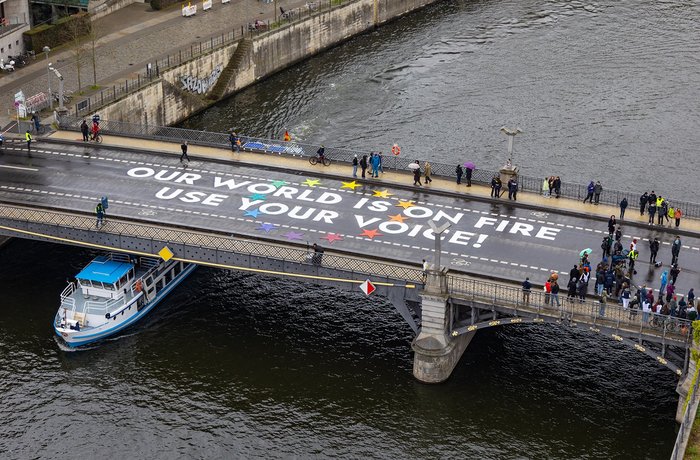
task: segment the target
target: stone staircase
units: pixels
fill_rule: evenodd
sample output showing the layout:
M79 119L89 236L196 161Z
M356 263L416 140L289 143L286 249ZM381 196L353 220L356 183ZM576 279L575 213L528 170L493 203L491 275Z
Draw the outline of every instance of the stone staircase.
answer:
M245 38L240 40L236 49L233 55L219 77L214 87L207 96L207 99L213 101L217 101L222 98L231 79L234 75L248 53L252 46L252 40Z

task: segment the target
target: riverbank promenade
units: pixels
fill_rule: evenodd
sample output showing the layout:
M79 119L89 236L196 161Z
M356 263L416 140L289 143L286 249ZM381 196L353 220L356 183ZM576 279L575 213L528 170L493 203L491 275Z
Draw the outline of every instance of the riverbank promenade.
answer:
M361 179L358 167L357 178L353 178L351 164L334 162L329 166L311 165L306 157L293 157L281 155L257 153L244 151L233 152L229 149L202 146L190 144L188 152L194 166L198 159L225 162L235 165L272 168L293 173L308 173L317 176L328 176L349 181L354 180L371 184L384 184L390 186L462 196L466 199L473 199L503 204L509 203L507 189L499 199L491 198L491 187L472 182L472 187L467 187L464 180L458 185L455 178L450 179L440 176L434 176L431 184L420 187L413 185L413 175L411 171L388 171L380 174L379 178L371 178L368 172L366 180ZM634 239L643 231L651 230L683 235L700 235L700 219L682 218L679 228L675 228L675 221L664 225L648 225L648 214L640 215L639 208L636 204L639 197L634 193L627 198L630 203L626 211L624 219L619 219L620 207L602 204L596 205L569 198L546 197L539 193L519 192L517 201L509 201L514 206L532 208L537 213L548 213L569 214L604 221L597 225L601 229L607 228L607 221L612 215L616 216L624 234ZM103 145L128 149L160 152L179 157L181 153L179 143L118 136L104 135ZM57 131L50 134L48 138L59 141L82 142L80 133L69 131ZM533 219L544 219L546 215L533 213Z

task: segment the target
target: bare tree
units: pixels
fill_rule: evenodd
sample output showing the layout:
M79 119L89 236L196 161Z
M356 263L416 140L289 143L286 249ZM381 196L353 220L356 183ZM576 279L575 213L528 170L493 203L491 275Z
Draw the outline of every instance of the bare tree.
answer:
M72 46L72 52L76 67L77 75L77 83L78 85L77 90L78 94L82 89L82 83L81 72L83 64L84 55L85 29L79 15L74 15L73 20L66 22L66 31L69 40Z
M97 42L100 37L99 28L95 26L95 24L91 18L87 24L87 33L86 37L89 44L90 56L92 68L93 78L93 84L96 88L97 84L96 57L96 52Z

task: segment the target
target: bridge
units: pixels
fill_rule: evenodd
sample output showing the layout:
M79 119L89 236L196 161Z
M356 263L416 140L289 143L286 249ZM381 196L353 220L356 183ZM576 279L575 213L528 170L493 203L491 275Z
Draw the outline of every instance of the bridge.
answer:
M552 272L566 276L583 248L599 248L602 235L607 233L606 219L616 208L602 205L593 212L570 199L547 199L533 195L521 196L518 203L490 198L485 187L475 183L468 193L447 178L436 177L430 189L412 187L409 174L389 170L381 178L361 180L350 177L348 165L311 168L305 158L245 152L238 153L198 144L190 145L190 164L179 163L179 143L107 135L104 145L76 143L76 133L63 131L33 146L30 154L22 142L6 144L0 160L0 233L9 236L140 254L154 254L167 245L178 259L207 266L291 278L357 291L361 282L370 278L414 330L414 375L423 382L436 383L446 380L474 335L482 328L548 323L584 329L648 355L680 376L679 392L683 403L696 364L689 359L693 326L686 320L625 310L612 301L602 308L598 300L568 301L560 293L560 305L546 300L540 286ZM648 264L643 241L659 237L663 243L659 260L670 260L670 242L678 232L683 238L679 286L690 288L697 282L700 251L697 220L684 220L681 229L645 225L632 208L629 222L625 220L624 244L638 238L642 252L633 282L658 287L659 270ZM107 221L98 229L92 211L101 195L110 199ZM539 287L526 300L519 285L527 275ZM319 264L310 255L313 242L326 249ZM433 226L450 225L436 241ZM425 272L422 268L423 258L431 265ZM601 258L597 249L591 259Z

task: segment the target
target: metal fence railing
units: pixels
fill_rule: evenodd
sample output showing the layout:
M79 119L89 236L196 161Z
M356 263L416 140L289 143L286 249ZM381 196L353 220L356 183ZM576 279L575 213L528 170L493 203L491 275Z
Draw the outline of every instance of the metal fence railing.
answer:
M256 20L244 26L225 32L212 35L205 39L193 42L188 46L153 62L137 74L136 78L128 78L119 83L103 89L96 93L77 102L74 111L76 118L93 112L106 104L116 100L149 84L164 71L177 66L194 58L235 42L244 38L251 38L263 33L274 31L291 24L305 20L314 15L347 5L355 0L316 0L301 7L286 11L278 17L276 22L272 20Z
M604 304L589 300L581 302L577 299L570 301L559 294L558 300L542 291L531 291L527 304L523 298L522 288L455 276L448 276L448 289L451 295L458 295L472 299L512 308L533 309L550 316L559 316L589 324L594 324L629 331L644 335L657 337L662 340L681 342L689 346L689 340L693 322L689 320L676 317L644 312L636 308L625 309L613 302Z
M311 264L309 249L296 246L287 246L282 243L271 243L182 229L176 229L110 218L99 232L124 237L133 237L162 242L184 248L183 253L187 253L187 248L206 248L251 256L259 256L286 262ZM422 270L405 265L378 262L348 256L325 253L322 257L322 267L338 269L345 272L358 273L398 280L422 283ZM25 208L20 205L0 204L0 219L21 224L44 224L78 230L94 230L96 220L92 216L33 208Z
M220 133L154 125L144 125L118 121L102 120L100 124L102 133L179 143L184 140L201 145L229 148L228 133ZM291 142L247 136L240 136L243 150L291 156L314 156L320 145L293 141ZM325 155L336 162L351 164L355 154L360 158L368 154L370 150L358 150L347 148L325 146ZM617 205L626 196L632 208L637 201L642 192L613 190L605 188L599 200L604 204ZM408 171L408 165L416 160L389 154L383 154L382 164L383 170ZM583 200L587 193L587 185L566 182L562 182L561 197ZM543 179L522 175L518 175L519 191L540 193ZM685 218L700 218L700 204L682 201L668 200L675 207L681 207ZM474 169L472 178L472 182L488 186L497 171L485 169ZM445 177L454 177L456 165L436 162L431 162L433 175ZM62 129L79 130L81 118L69 116L63 116L58 123Z
M671 456L671 460L680 460L684 458L692 427L693 427L697 414L698 404L700 397L698 393L698 389L700 385L700 379L697 374L694 375L695 381L690 390L690 394L688 398L688 402L684 411L682 420L678 431L677 436ZM686 378L691 378L690 375Z

